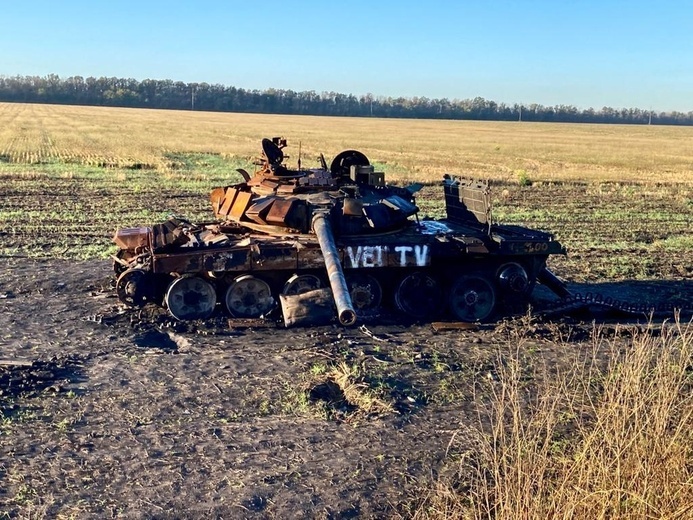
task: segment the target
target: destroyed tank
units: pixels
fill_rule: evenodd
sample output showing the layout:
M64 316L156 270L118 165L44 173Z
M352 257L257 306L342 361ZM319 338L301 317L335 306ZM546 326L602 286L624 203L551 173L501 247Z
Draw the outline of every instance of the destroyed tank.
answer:
M441 317L468 322L487 321L528 300L537 280L563 296L566 288L545 266L549 255L566 253L562 245L547 233L522 227L492 223L489 183L445 175L442 184L447 218L439 219L420 218L415 198L422 184L400 187L386 184L383 172L377 172L363 153L352 149L341 152L328 164L321 154L318 168L302 169L300 156L296 170L286 166L285 138L262 139L262 156L253 175L238 169L245 181L212 190L210 198L215 220L198 225L176 217L155 225L120 229L113 238L120 251L115 255L116 291L120 300L131 307L153 303L163 306L178 320L205 319L219 312L235 318L278 318L281 307L286 326L317 315L310 302L328 301L328 312L345 326L386 311L418 320L429 320ZM297 298L307 306L302 312L295 312Z

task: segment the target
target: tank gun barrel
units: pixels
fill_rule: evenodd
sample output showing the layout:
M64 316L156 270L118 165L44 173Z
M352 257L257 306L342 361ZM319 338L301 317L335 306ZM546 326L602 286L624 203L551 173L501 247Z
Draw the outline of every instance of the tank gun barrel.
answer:
M331 288L337 309L338 317L341 324L347 326L353 325L356 321L356 315L346 283L334 239L328 213L318 213L313 216L312 225L316 234L326 267Z

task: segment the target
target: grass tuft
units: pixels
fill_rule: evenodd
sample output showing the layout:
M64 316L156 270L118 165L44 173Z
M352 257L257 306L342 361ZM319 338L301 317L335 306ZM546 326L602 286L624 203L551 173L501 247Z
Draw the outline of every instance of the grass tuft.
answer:
M530 178L528 173L524 170L518 170L516 173L518 185L522 187L527 187L532 185L532 181Z
M395 411L392 405L384 396L386 390L373 387L367 380L360 367L343 362L334 365L316 364L311 366L303 383L299 385L285 385L281 402L281 411L288 414L311 415L324 419L347 422L355 424L363 420L377 417Z

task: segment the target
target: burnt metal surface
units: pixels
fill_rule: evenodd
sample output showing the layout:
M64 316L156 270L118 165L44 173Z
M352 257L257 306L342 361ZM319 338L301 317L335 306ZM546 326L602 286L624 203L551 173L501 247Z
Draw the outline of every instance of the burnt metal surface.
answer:
M336 247L330 224L329 218L326 213L317 213L313 218L313 226L324 260L329 283L333 294L337 310L338 319L342 325L353 325L356 321L356 314L352 304L348 288L344 276L338 251Z
M491 212L490 191L488 183L484 181L469 179L462 179L445 174L444 179L444 190L447 216L449 220L461 222L476 222L490 225L491 221Z
M243 182L213 189L209 195L214 221L196 225L178 217L152 225L118 230L113 238L119 249L115 259L117 294L126 305L137 306L152 302L167 304L167 294L176 308L168 310L175 318L207 316L209 308L248 319L278 318L280 295L286 286L293 287L292 293L329 287L336 309L334 316L345 326L390 307L395 314L403 313L414 319L431 319L442 313L455 319L477 321L491 319L508 308L527 301L535 283L543 283L561 296L566 291L561 281L545 268L549 255L565 254L564 248L548 233L519 226L498 225L492 221L490 189L488 182L445 175L442 186L447 218L435 220L420 217L415 195L423 185L416 183L405 187L389 186L363 153L351 149L338 154L330 164L321 155L319 168L293 169L286 164L286 139L277 137L262 140L262 153L253 176L243 171ZM181 282L179 278L195 276L195 282Z

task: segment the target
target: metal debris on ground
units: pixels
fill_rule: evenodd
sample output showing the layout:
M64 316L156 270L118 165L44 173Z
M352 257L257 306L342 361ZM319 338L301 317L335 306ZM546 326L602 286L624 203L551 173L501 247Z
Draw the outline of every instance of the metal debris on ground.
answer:
M375 340L376 341L384 342L388 341L387 338L382 338L377 336L364 325L359 326L359 331L365 335Z
M480 326L476 323L464 322L434 322L430 325L432 325L433 330L437 332L449 330L478 330Z

